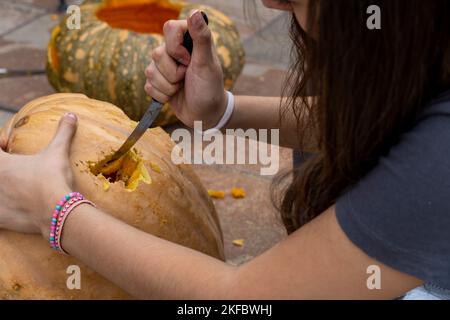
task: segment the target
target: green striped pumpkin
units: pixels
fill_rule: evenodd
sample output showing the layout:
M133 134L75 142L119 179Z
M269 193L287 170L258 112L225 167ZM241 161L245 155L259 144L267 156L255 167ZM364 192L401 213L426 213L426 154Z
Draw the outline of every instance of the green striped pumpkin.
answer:
M99 1L93 0L84 2L81 6L81 30L69 30L64 20L54 29L48 47L47 73L49 81L58 92L67 92L82 93L92 98L110 102L119 106L132 120L139 120L151 102L151 98L147 96L144 90L145 80L144 70L151 61L151 51L163 43L162 26L167 19L185 19L191 10L198 9L206 12L210 19L210 25L217 51L224 73L224 84L227 89L231 89L243 68L245 56L238 32L233 22L221 12L210 7L178 1L158 0L130 0L126 1L112 0ZM154 125L165 125L175 122L176 119L167 104Z

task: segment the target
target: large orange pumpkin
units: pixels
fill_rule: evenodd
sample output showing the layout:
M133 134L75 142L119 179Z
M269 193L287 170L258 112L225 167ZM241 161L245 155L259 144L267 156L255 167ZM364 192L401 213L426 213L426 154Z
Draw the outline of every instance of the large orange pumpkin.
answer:
M167 134L160 128L149 129L137 143L134 150L108 170L100 172L98 166L113 150L118 148L137 123L133 122L118 108L108 103L90 99L80 94L56 94L32 101L22 108L6 125L0 133L8 142L6 151L16 154L35 154L44 148L51 140L55 133L59 119L66 112L75 111L79 119L79 125L71 148L70 161L74 173L77 189L107 213L143 231L194 249L223 260L223 243L218 218L211 200L190 166L172 164L170 156L174 145ZM26 235L0 229L0 299L28 299L32 298L55 299L105 299L128 298L126 293L74 259L53 252L46 241L40 235ZM80 265L82 278L82 290L69 290L66 286L67 275L66 270L69 265Z
M171 19L185 19L192 9L200 9L208 14L212 33L224 74L224 84L227 89L231 89L244 66L244 52L237 29L232 21L219 11L207 6L186 3L182 1L156 0L99 0L86 2L81 7L81 30L69 30L65 20L54 29L48 47L47 73L49 81L57 91L83 93L92 98L110 102L121 107L132 120L139 120L151 102L144 90L145 80L144 70L151 61L151 51L163 43L162 29L165 22ZM165 125L175 122L176 118L166 105L154 125Z

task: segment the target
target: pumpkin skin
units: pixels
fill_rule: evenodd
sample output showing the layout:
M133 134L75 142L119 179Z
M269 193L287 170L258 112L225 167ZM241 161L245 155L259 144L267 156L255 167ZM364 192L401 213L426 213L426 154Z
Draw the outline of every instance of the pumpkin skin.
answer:
M174 19L186 19L191 10L200 9L209 15L210 27L224 74L224 84L226 89L231 89L242 70L245 58L244 50L241 44L239 34L233 22L221 12L206 6L178 1L158 0L107 0L103 1L88 1L81 5L81 30L69 30L65 20L54 29L48 46L47 73L49 81L58 92L85 93L88 97L110 102L121 107L131 119L138 121L152 102L144 90L145 80L144 70L151 61L151 52L163 43L162 28L166 20ZM172 124L177 120L166 103L154 126Z
M144 136L137 142L135 149L136 154L143 159L143 163L151 178L151 184L140 182L134 191L127 189L122 181L109 184L109 189L104 189L105 181L91 173L88 162L98 162L114 149L118 148L137 123L132 121L118 108L108 103L90 99L80 94L55 94L37 99L27 104L10 120L0 132L1 136L8 139L7 151L16 154L34 154L46 147L56 132L59 118L65 113L75 109L79 120L78 127L70 153L70 161L74 174L76 188L105 212L143 231L224 260L222 233L214 206L198 178L190 167L185 165L175 165L171 162L170 155L174 144L161 128L148 129ZM130 298L125 292L73 258L55 253L40 235L27 235L8 231L0 230L0 299L123 299ZM78 265L81 269L81 290L69 290L66 286L67 277L66 270L69 265Z

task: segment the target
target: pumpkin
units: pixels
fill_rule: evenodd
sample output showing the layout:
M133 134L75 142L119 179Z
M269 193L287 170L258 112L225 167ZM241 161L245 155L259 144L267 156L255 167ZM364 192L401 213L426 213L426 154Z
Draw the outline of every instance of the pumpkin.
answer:
M5 126L0 133L1 137L7 139L7 151L16 154L35 154L47 146L56 132L58 121L64 113L75 110L79 120L78 128L71 147L70 161L74 174L76 188L105 212L143 231L223 260L224 256L222 235L216 211L206 191L190 166L172 164L171 153L174 145L167 133L160 128L148 129L129 154L109 166L99 166L124 140L136 125L118 108L111 104L91 99L81 94L55 94L34 100L22 108ZM73 258L55 253L40 235L28 235L0 230L0 299L109 299L130 298L125 292ZM66 285L67 267L76 264L81 268L81 290L69 290Z
M139 120L151 103L151 99L144 91L145 79L144 70L151 61L151 51L163 43L162 29L165 22L171 19L186 19L191 9L200 9L208 14L213 37L224 74L224 86L230 90L242 70L244 62L244 52L237 29L232 21L222 13L210 7L178 1L158 0L107 0L103 1L86 1L81 7L81 30L69 30L64 20L54 29L48 46L47 73L49 81L58 92L68 92L83 93L92 98L110 102L121 107L132 120ZM154 125L165 125L175 122L176 118L166 104Z

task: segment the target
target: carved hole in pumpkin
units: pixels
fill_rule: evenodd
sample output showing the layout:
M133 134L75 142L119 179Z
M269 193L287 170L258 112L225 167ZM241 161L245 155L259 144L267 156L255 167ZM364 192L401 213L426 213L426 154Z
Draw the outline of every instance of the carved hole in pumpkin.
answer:
M136 0L126 1L109 0L97 10L96 15L98 19L106 23L113 28L123 29L140 33L151 33L162 34L164 23L169 20L174 20L179 18L181 9L180 5L176 5L164 0Z
M110 162L112 155L107 156L102 160L96 163L89 163L90 172L99 178L103 181L103 187L106 192L109 188L110 184L120 182L124 184L126 189L132 191L136 189L140 182L151 184L151 179L142 159L134 150L131 150L121 158L112 162Z

